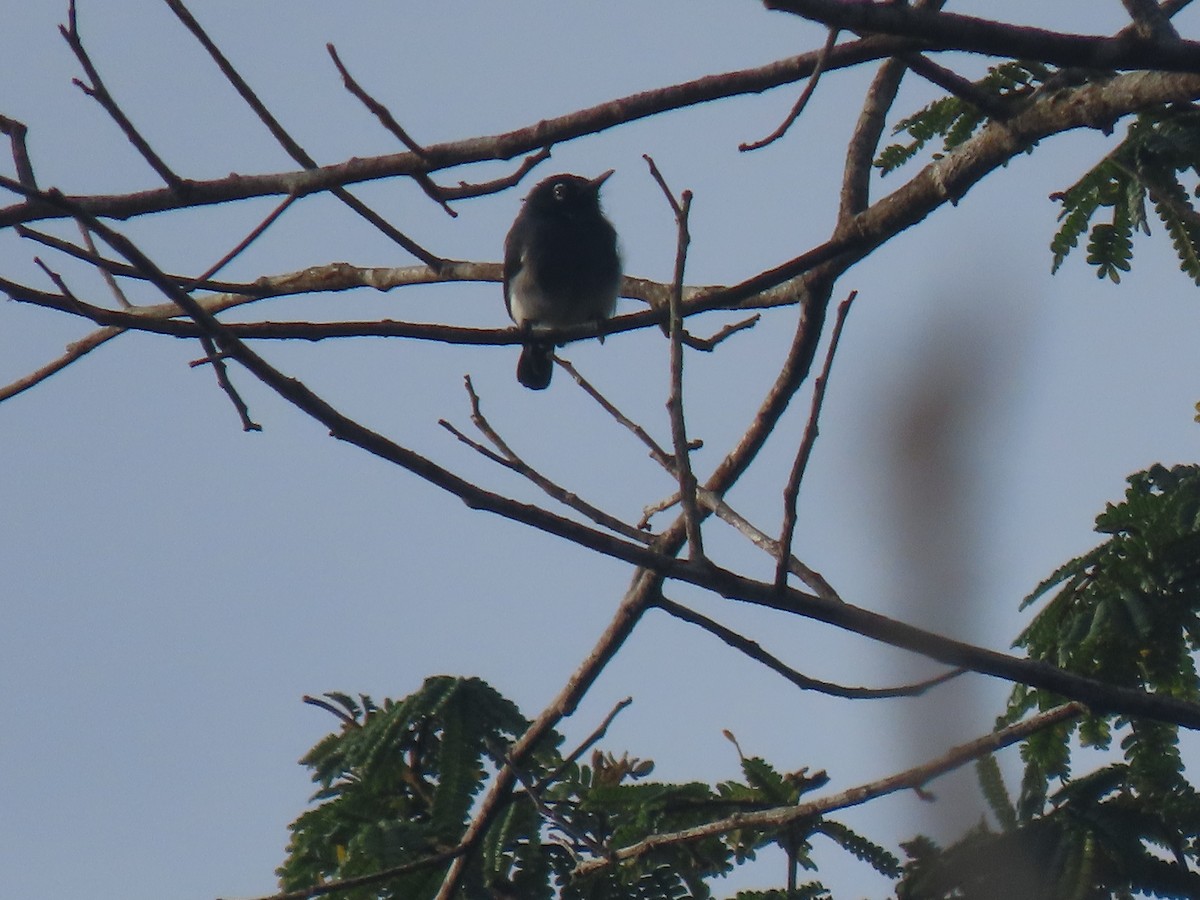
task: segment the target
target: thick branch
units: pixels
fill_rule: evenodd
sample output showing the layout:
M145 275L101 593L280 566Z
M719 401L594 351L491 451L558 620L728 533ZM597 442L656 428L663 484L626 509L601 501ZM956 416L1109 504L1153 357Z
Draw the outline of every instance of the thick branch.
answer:
M1117 37L1078 35L1004 23L965 15L929 11L900 3L850 2L843 0L763 0L767 8L790 12L830 27L843 28L864 35L884 35L907 38L919 42L921 50L958 50L1006 58L1035 59L1052 65L1101 69L1130 70L1148 69L1166 71L1200 73L1200 42L1147 40L1132 31Z
M540 151L549 146L672 110L743 94L760 92L808 77L816 69L821 53L813 51L752 69L732 71L631 95L504 133L426 146L420 155L410 152L352 159L342 163L276 174L234 175L206 181L189 181L186 202L168 188L118 195L71 196L72 203L91 215L120 219L166 210L229 202L253 197L295 194L298 198L337 187L390 177L406 176L489 160L502 160ZM835 47L824 64L825 71L847 67L917 47L908 41L892 39L864 39ZM35 199L0 209L0 228L19 223L63 216L61 209Z

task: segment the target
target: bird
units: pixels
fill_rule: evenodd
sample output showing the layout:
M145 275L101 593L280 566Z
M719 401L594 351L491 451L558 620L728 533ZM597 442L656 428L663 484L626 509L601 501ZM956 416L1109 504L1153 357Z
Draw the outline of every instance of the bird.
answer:
M572 174L558 174L540 181L528 194L505 239L503 274L504 299L508 314L525 335L517 370L518 381L531 390L543 390L549 386L553 370L554 342L538 336L536 332L566 326L601 322L613 316L621 283L622 271L616 231L601 209L598 191L614 170L609 170L592 179Z

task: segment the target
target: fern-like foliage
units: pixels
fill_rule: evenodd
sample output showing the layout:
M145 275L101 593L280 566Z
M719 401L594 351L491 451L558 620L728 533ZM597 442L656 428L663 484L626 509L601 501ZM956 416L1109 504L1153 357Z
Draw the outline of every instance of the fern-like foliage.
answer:
M1064 898L1200 897L1200 796L1186 777L1176 726L1121 716L1095 714L1033 734L1021 747L1025 766L1019 798L1014 805L994 761L984 760L976 766L984 793L1001 829L997 833L983 822L950 847L942 848L923 837L903 845L909 857L897 893L899 900L989 900L1005 897L1053 900ZM1023 605L1045 604L1017 641L1032 657L1099 680L1194 701L1200 698L1200 683L1192 657L1200 645L1200 466L1155 467L1131 477L1123 502L1109 505L1096 520L1096 531L1109 536L1099 547L1059 568L1026 598ZM1106 749L1116 737L1125 759L1080 776L1071 772L1072 740ZM999 724L1015 722L1030 712L1056 706L1063 699L1040 690L1018 685Z
M378 706L365 696L359 702L344 694L329 694L320 703L342 719L342 730L323 739L300 761L312 770L319 805L301 815L292 825L287 859L277 872L284 889L299 889L327 881L369 874L422 859L455 844L461 836L471 804L484 783L485 763L500 764L490 748L509 744L528 724L515 707L479 679L429 678L419 691L397 702L389 700ZM441 879L441 872L427 867L394 879L383 889L372 888L343 892L345 900L431 896ZM526 832L512 834L513 847L535 835L540 824L525 815ZM477 865L468 876L477 884L487 879Z
M905 134L910 140L906 143L892 144L883 149L874 164L885 175L913 159L935 138L941 138L942 152L951 150L968 140L987 119L986 114L977 107L957 97L950 96L937 100L916 113L900 121L893 129L894 134ZM1010 61L991 68L988 73L976 86L1003 104L1014 104L1048 79L1052 71L1041 63ZM937 158L942 154L936 151L933 158Z
M1200 108L1192 104L1178 104L1141 113L1130 126L1123 141L1074 185L1052 197L1061 202L1060 227L1051 242L1052 270L1056 272L1086 232L1089 236L1087 243L1087 262L1095 267L1098 277L1119 281L1121 272L1128 271L1132 257L1132 239L1135 231L1151 232L1146 210L1148 199L1171 239L1182 271L1200 285L1200 217L1193 202L1194 191L1189 191L1180 179L1200 177ZM1103 210L1108 210L1107 221L1094 221Z
M717 784L648 782L653 762L594 750L588 763L564 760L558 751L559 737L551 733L540 751L522 763L521 789L514 791L470 858L459 895L464 898L496 896L538 900L675 900L712 897L711 883L768 845L782 846L789 858L788 884L795 884L798 869L816 870L813 842L822 837L893 878L901 868L894 854L838 822L819 816L777 828L745 828L697 841L668 841L651 853L586 876L576 874L580 862L650 838L726 818L734 813L792 806L828 781L824 773L782 772L758 757L742 757L742 779ZM318 743L301 761L312 770L318 804L293 822L287 859L278 871L284 890L296 890L400 867L411 867L382 881L330 893L337 900L421 900L435 896L450 861L438 856L461 842L472 803L485 782L487 770L505 764L505 749L527 725L515 707L479 679L431 678L412 696L376 705L370 698L331 693L313 702L340 718L341 728ZM794 888L789 897L828 897L823 885L815 881Z

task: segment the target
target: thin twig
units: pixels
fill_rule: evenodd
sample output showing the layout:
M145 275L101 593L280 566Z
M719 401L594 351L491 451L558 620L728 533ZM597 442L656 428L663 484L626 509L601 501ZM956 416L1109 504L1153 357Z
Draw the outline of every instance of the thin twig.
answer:
M578 385L621 425L626 428L649 449L651 458L673 472L673 463L671 455L664 449L639 425L628 418L587 380L579 372L572 363L566 360L559 360L559 365L568 372Z
M762 316L757 313L747 318L725 326L720 329L709 338L699 338L685 333L683 337L684 341L689 347L706 352L711 352L721 343L735 333L754 327Z
M543 147L536 152L526 156L516 170L507 175L484 182L472 183L461 181L454 187L437 185L439 192L448 200L463 199L484 196L502 191L515 186L536 166L550 157L551 153L549 147Z
M694 560L704 559L704 550L696 494L697 481L692 469L683 404L682 374L684 361L682 340L683 322L680 310L682 300L683 280L688 246L690 241L688 223L692 194L690 190L684 190L677 201L653 159L648 155L643 155L655 180L662 190L675 215L677 226L677 244L672 289L669 296L669 352L670 388L666 405L670 422L680 494L680 503L684 514L690 558Z
M97 266L104 280L113 294L119 306L125 309L130 309L133 305L120 287L111 271L102 266ZM91 235L90 231L82 221L75 220L88 251L93 258L99 258L99 253ZM23 229L18 228L19 232Z
M879 689L860 687L849 687L809 677L798 672L765 650L756 642L737 633L704 615L661 596L656 602L657 606L678 619L694 624L714 635L730 646L773 670L798 687L845 699L885 699L916 696L923 694L932 688L964 674L967 670L960 668L952 669L935 677L911 684Z
M786 118L771 134L757 141L739 144L738 150L744 152L761 149L781 138L790 128L798 118L806 106L814 92L840 32L838 28L830 28L824 45L819 54L813 71L799 97Z
M472 423L493 445L500 453L495 453L468 438L446 420L439 420L439 424L463 442L493 461L504 466L528 479L552 498L615 532L648 545L653 540L647 534L594 506L541 474L516 453L492 426L482 412L479 398L469 375L464 377L464 385L470 399Z
M782 828L794 822L857 805L902 790L919 788L935 778L1023 739L1041 730L1083 715L1088 710L1082 703L1071 702L954 748L939 758L882 779L864 784L822 799L761 811L739 813L717 821L676 832L657 834L600 858L582 863L574 871L574 877L586 876L615 864L638 858L663 847L689 843L741 829L753 830Z
M106 273L140 281L146 281L145 275L132 266L103 256L91 242L84 248L52 235L18 224L13 230L21 237L54 249L90 264ZM192 277L173 274L167 274L172 281L181 286L187 285L191 289L199 288L220 292L255 295L262 290L261 283L249 283L218 282L207 280L201 282ZM143 314L156 307L131 307ZM279 276L268 276L266 281L277 280Z
M375 115L382 125L396 137L406 147L422 159L427 159L424 149L405 130L386 107L365 91L357 81L352 77L340 58L333 43L326 43L326 49L342 77L344 85L349 92L357 98ZM426 194L437 203L450 217L457 217L457 212L450 207L439 186L425 172L416 172L412 177Z
M632 704L633 697L625 697L613 707L593 732L586 737L563 761L561 765L538 783L543 787L548 784L556 782L566 768L577 761L585 752L605 736L609 727L619 713Z
M628 430L649 449L651 458L677 479L674 457L666 452L642 427L631 420L578 372L571 363L563 361L562 365L581 388L620 424ZM732 509L725 500L706 486L697 485L696 497L702 504L774 558L780 558L780 544ZM789 570L802 580L819 597L827 601L839 603L844 602L833 587L816 571L807 566L793 555L788 555ZM642 519L635 525L643 531L649 527L649 520L653 515L678 503L679 496L677 492L659 503L645 507Z
M837 309L829 344L822 370L814 382L809 418L784 491L784 511L776 573L776 585L782 588L786 583L797 517L797 503L800 484L819 431L819 416L831 368L847 314L857 292L853 290Z
M230 380L223 355L218 352L212 337L207 334L202 334L199 339L206 354L207 361L212 364L217 383L232 403L239 416L244 432L262 432L262 426L251 419L248 407Z
M193 34L212 58L226 78L290 156L305 169L312 170L319 168L317 163L290 135L270 112L190 12L181 0L164 0L180 20ZM443 260L421 246L393 226L341 186L331 186L330 192L355 212L410 253L436 269Z
M183 287L184 290L191 291L202 285L209 284L211 278L245 250L252 243L268 229L298 198L296 194L290 194L236 245L202 274Z
M510 749L509 758L520 763L558 722L572 713L605 666L624 644L661 585L661 578L652 571L640 569L636 574L617 611L592 650L566 682L559 693ZM476 847L503 806L512 789L516 777L511 766L506 765L498 771L487 793L480 803L460 842L460 847L470 850ZM452 861L434 900L449 900L456 895L468 860L465 852Z
M86 85L81 79L73 79L73 83L87 95L97 101L122 130L129 141L173 192L182 195L187 194L187 183L177 175L153 149L120 108L105 86L83 45L77 26L76 5L75 0L68 0L68 26L59 25L59 30L80 63L91 83Z
M0 387L0 402L5 401L23 392L47 379L106 342L125 332L123 328L107 326L94 331L82 339L69 344L63 354L50 362L6 385Z

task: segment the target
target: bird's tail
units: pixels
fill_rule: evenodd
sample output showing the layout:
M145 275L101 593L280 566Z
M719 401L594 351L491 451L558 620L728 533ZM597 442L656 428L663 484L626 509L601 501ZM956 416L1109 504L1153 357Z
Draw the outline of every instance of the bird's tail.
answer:
M549 386L553 372L553 345L548 343L532 342L524 345L517 367L517 377L519 382L527 388L534 390L543 390Z

